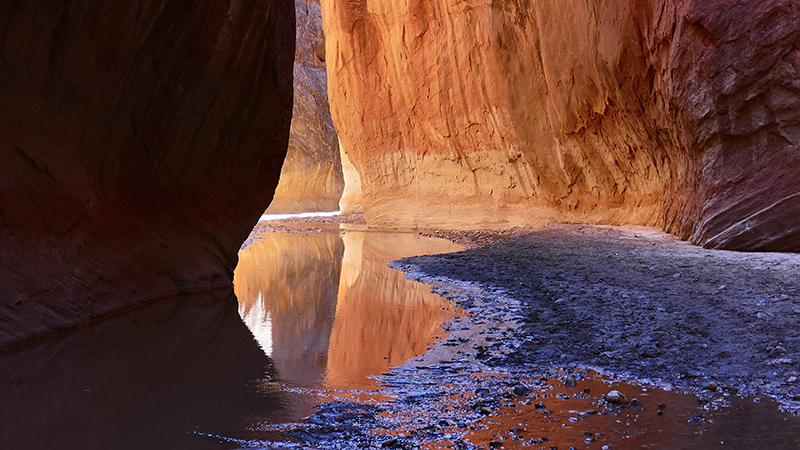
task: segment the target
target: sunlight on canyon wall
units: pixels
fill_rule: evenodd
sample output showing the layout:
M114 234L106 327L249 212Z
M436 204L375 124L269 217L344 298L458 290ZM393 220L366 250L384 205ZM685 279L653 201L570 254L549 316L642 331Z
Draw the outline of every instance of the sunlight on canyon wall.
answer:
M343 151L358 175L361 191L358 200L371 227L471 228L537 225L553 221L657 226L702 246L746 250L800 251L800 185L796 182L800 161L800 10L792 0L761 0L752 2L648 0L638 1L532 0L459 2L454 0L408 1L322 0L331 111Z
M276 189L274 198L266 212L275 214L338 210L338 204L344 185L337 136L331 119L327 91L327 80L325 60L325 44L319 0L295 0L296 18L296 49L294 67L294 102L289 143L286 158L282 166L280 180Z

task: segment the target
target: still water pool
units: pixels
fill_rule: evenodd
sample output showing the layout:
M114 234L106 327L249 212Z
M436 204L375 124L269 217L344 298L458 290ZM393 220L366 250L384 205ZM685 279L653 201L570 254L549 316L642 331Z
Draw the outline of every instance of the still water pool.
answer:
M312 232L288 225L283 232L268 233L241 251L233 289L160 301L61 336L0 355L0 449L222 449L299 442L274 425L297 422L314 413L316 406L335 399L367 405L382 401L381 412L362 425L360 444L380 447L398 436L398 444L428 449L449 448L579 448L800 449L800 419L779 412L774 402L706 394L706 399L631 383L613 382L591 371L533 367L493 369L477 362L476 348L498 342L513 346L513 338L489 312L499 302L493 297L475 320L443 298L430 293L430 286L408 280L386 263L406 256L450 252L460 248L446 241L422 237L416 234L330 229ZM603 406L601 397L611 389L619 389L642 402L625 408ZM436 349L414 366L402 363L424 353L437 342ZM384 390L374 378L389 371ZM519 384L532 388L523 396L514 393ZM323 436L321 449L343 442L329 441ZM716 410L704 402L725 404ZM452 331L443 336L443 323Z
M377 383L370 378L427 349L452 311L449 302L428 292L430 287L404 279L401 272L388 268L386 262L406 256L454 251L460 248L444 240L425 238L415 234L333 230L321 233L271 233L242 251L235 275L235 296L230 290L164 300L85 327L77 331L0 355L0 449L232 449L249 440L286 439L278 433L258 430L256 425L295 421L312 413L315 405L333 396L370 396Z

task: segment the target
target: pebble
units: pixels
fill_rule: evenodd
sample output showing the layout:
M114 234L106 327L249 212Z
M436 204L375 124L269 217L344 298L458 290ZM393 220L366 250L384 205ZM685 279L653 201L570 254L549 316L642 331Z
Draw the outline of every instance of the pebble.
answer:
M529 393L529 389L526 387L522 385L518 385L513 388L513 393L518 396L525 396Z
M639 406L641 405L641 401L637 398L633 398L630 402L629 404L632 406Z
M492 414L492 410L489 408L484 406L480 408L479 412L484 415L488 415Z
M383 448L387 448L394 447L398 445L398 439L394 438L392 439L391 439L382 443L381 446Z
M547 407L543 404L541 403L537 403L534 405L535 409L544 409Z
M576 387L577 383L575 379L573 378L567 378L564 383L565 386L569 388L573 388Z
M626 398L624 394L617 390L612 390L606 394L605 398L608 403L615 404L621 404L625 402Z
M800 401L790 401L784 403L784 406L793 412L795 412L800 411Z
M787 350L776 341L772 341L767 347L766 351L769 353L781 353L779 354L787 353Z
M714 382L710 382L703 387L704 390L712 391L713 392L717 391L718 387L718 385Z

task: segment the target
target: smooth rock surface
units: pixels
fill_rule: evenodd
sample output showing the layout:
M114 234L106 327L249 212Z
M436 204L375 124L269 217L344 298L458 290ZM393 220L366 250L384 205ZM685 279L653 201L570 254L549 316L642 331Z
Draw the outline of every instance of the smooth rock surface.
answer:
M545 224L550 221L658 226L698 245L726 249L800 251L800 186L797 182L800 135L800 8L791 0L734 1L706 0L578 1L535 0L504 2L321 0L325 27L332 115L344 157L355 169L345 173L346 208L362 208L371 227L474 228Z
M297 15L296 48L294 71L294 103L288 151L274 198L266 212L273 214L311 212L337 210L344 185L337 134L330 116L327 88L327 78L325 60L325 37L323 31L319 0L294 0Z
M154 298L230 286L238 249L271 199L287 144L291 111L294 5L268 0L220 1L141 1L123 5L95 0L49 1L36 2L4 2L0 7L0 293L0 348L67 329Z

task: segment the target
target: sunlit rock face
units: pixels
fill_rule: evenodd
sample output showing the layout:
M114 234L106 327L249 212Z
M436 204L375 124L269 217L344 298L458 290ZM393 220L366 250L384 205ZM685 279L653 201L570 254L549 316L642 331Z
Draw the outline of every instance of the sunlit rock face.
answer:
M123 4L94 0L36 2L4 2L0 7L0 333L0 347L59 331L155 297L229 287L240 244L270 202L287 144L291 111L294 5L269 0L217 1L142 1Z
M667 1L663 0L623 1L536 0L501 2L322 0L327 47L332 115L343 149L355 170L345 174L346 189L353 184L352 202L363 206L367 221L372 226L461 228L542 224L553 221L656 225L702 246L745 250L800 251L800 184L796 183L800 158L800 9L790 0L735 2L716 0Z
M325 44L319 0L295 0L297 19L296 42L297 46L294 68L294 103L289 146L273 201L268 209L267 213L292 213L339 210L338 205L344 185L337 136L330 115L330 108L328 103Z

